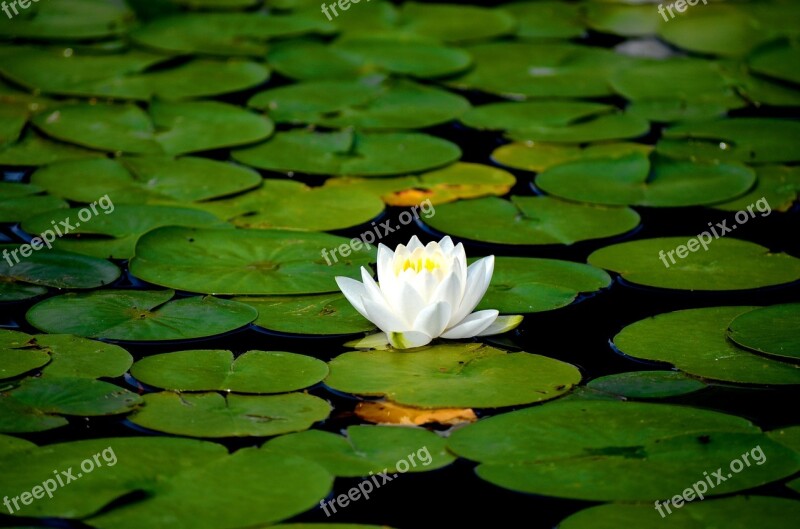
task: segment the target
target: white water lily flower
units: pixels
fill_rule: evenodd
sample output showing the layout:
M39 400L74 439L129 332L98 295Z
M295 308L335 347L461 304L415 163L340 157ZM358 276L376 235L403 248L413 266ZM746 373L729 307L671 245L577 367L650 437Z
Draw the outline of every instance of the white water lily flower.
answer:
M370 344L389 343L395 348L402 349L424 346L435 338L460 339L504 333L516 327L522 320L522 316L500 316L497 310L483 310L472 312L484 295L489 285L494 270L494 256L485 257L467 267L465 251L461 243L455 246L447 235L439 243L433 242L424 247L415 235L406 246L400 244L394 252L383 244L379 244L377 263L378 283L375 282L366 268L361 268L363 283L346 277L336 277L337 284L348 300L360 314L372 322L385 334L370 339Z

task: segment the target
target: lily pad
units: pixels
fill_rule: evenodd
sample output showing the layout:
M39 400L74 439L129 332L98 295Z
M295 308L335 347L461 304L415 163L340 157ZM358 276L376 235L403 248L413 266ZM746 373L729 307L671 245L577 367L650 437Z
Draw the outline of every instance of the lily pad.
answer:
M22 228L29 233L36 234L53 229L52 218L65 219L69 227L59 223L63 237L56 238L53 244L54 248L104 259L108 258L127 259L133 256L136 242L144 233L162 226L211 227L217 228L230 227L210 213L183 207L147 205L119 205L112 208L98 209L98 215L85 222L75 221L81 208L73 208L60 211L58 217L51 212L34 216L23 221Z
M595 5L581 6L574 4L569 4L553 1L539 1L535 2L516 2L502 5L502 9L513 16L517 23L516 36L521 39L568 39L582 36L585 32L581 12L581 8Z
M607 205L630 205L656 207L682 207L713 204L737 197L749 191L756 181L756 172L741 164L733 162L724 164L707 162L681 161L655 157L651 160L645 154L635 153L622 157L569 162L549 168L537 176L535 182L536 186L549 194L568 200Z
M738 347L726 338L727 329L734 319L758 307L735 306L683 310L659 315L629 325L614 337L613 343L622 353L636 358L669 363L688 374L704 378L746 384L800 384L800 366L771 359Z
M47 291L47 289L30 288L34 285L63 289L88 289L100 287L112 283L119 277L121 272L117 266L104 260L77 254L47 249L40 239L36 245L42 250L34 252L27 257L16 253L20 247L15 245L0 245L0 251L8 251L8 258L0 260L0 301L16 301L30 298L32 293L38 295ZM10 261L14 266L8 266ZM15 257L20 259L16 263Z
M31 337L25 333L7 330L0 330L0 379L5 379L15 377L38 368L46 364L50 361L50 355L45 351L35 349L31 349L27 347L29 341Z
M590 2L582 6L585 11L585 23L591 28L602 33L608 33L621 36L636 37L650 36L656 34L660 20L653 16L653 5L644 4Z
M797 331L800 327L800 303L770 306L740 315L729 324L729 338L742 347L756 351L778 359L800 359L800 336Z
M128 419L133 423L153 430L179 435L208 438L256 436L271 436L308 429L316 422L328 418L331 408L327 401L305 393L293 393L265 396L210 393L183 393L163 392L144 395L144 406Z
M577 204L543 196L512 196L510 201L494 197L482 198L440 205L435 214L425 222L437 231L472 240L514 245L571 244L581 241L609 237L622 234L637 227L640 219L637 213L629 208L613 208L601 206Z
M375 194L365 190L350 188L324 186L312 188L300 182L284 179L265 179L259 188L232 198L208 202L198 206L220 218L226 220L239 227L246 228L271 229L275 228L317 231L328 231L360 225L378 217L384 211L384 204ZM322 210L326 215L319 215Z
M703 382L690 378L684 374L676 371L636 371L603 376L588 382L587 387L606 393L634 399L654 399L684 395L698 391L707 387Z
M142 156L111 159L84 160L57 163L38 169L31 177L31 182L44 188L51 194L74 201L89 203L106 194L113 198L116 204L174 201L179 202L203 201L241 192L259 185L262 179L257 172L237 165L202 158L188 157L175 158L160 156Z
M800 193L800 167L778 166L765 165L756 167L757 181L755 186L749 193L730 201L713 205L714 208L733 212L737 212L745 209L749 206L756 204L761 200L765 200L772 210L781 211L788 211L797 200Z
M193 292L239 295L266 295L307 294L339 291L333 277L340 276L360 278L360 266L366 266L374 260L375 250L362 248L344 259L328 264L321 253L351 242L347 239L322 233L273 230L209 230L167 227L151 231L139 240L135 255L130 264L130 271L136 276L151 283Z
M788 40L774 43L757 50L750 58L748 62L749 68L755 72L781 80L800 84L800 76L795 69L790 66L796 64L800 61L800 49L797 42Z
M654 504L640 505L612 504L597 506L577 512L559 523L559 529L617 529L621 527L634 527L646 529L701 527L725 527L731 529L748 529L752 527L767 529L782 529L793 524L800 515L800 501L784 498L761 496L736 496L727 498L701 501L697 499L682 505L679 509L675 505L669 504L671 514L662 506L663 516L654 516Z
M134 15L125 4L110 3L103 0L71 0L67 2L44 2L37 5L23 16L16 17L12 23L0 24L0 36L4 37L23 38L39 40L57 40L66 39L81 40L100 39L124 34L134 22Z
M375 426L358 425L348 427L344 436L317 430L312 430L281 436L270 440L260 449L279 454L301 457L315 462L337 477L360 477L385 471L389 474L401 472L423 472L437 469L452 463L455 458L446 449L446 440L436 434L420 428L401 428L389 426ZM405 465L397 464L405 459Z
M304 124L309 123L331 128L353 127L364 130L412 129L429 127L456 119L470 107L469 102L464 98L441 89L419 84L408 80L385 81L379 85L355 81L322 80L305 82L272 89L257 94L247 102L249 106L266 111L271 118L278 123Z
M442 4L429 4L418 2L405 2L400 11L400 27L404 30L426 37L447 42L463 42L473 40L482 40L499 37L512 33L516 24L514 18L501 9L493 9L465 4L460 5Z
M56 141L52 141L42 136L33 129L28 129L17 143L10 145L5 148L0 148L0 164L14 166L38 166L61 161L103 157L103 153Z
M772 253L766 248L754 243L729 237L714 239L710 232L706 232L709 240L704 247L697 241L698 237L673 237L646 239L617 244L600 249L591 254L588 259L589 264L619 273L625 280L635 284L653 287L693 291L723 291L759 288L789 283L800 279L800 259L781 253Z
M99 150L138 154L169 154L174 155L253 143L271 136L274 126L269 119L228 104L214 101L204 101L180 103L155 101L150 105L149 114L133 104L94 104L84 103L68 104L33 117L33 123L46 134L60 140Z
M615 107L597 103L574 101L532 101L519 103L493 103L473 108L462 117L461 121L470 127L478 129L504 130L509 138L519 141L579 143L624 139L637 137L649 132L650 126L646 120L619 112Z
M223 350L189 350L149 356L137 362L131 370L131 374L140 381L152 386L177 391L222 391L242 393L278 393L294 391L311 386L324 379L329 370L325 363L312 357L287 352L267 351L249 351L235 358L232 352Z
M538 142L515 142L498 147L491 155L494 162L504 166L534 172L542 172L548 168L568 162L606 158L617 159L636 153L647 155L653 150L651 146L635 143L604 143L583 147L565 144L550 144Z
M333 28L318 13L314 15L302 14L281 14L258 12L252 13L190 13L159 18L133 31L130 37L138 44L150 48L175 54L201 54L231 56L251 55L258 57L264 56L267 51L266 40L296 36L312 33L330 33Z
M419 133L362 133L349 131L329 132L316 132L304 130L278 132L271 140L250 148L234 150L231 155L238 161L257 168L280 172L299 172L316 175L383 176L418 172L449 164L461 158L461 151L455 144L437 137Z
M611 279L603 270L582 264L561 260L501 256L495 258L494 272L488 290L476 309L495 309L506 314L530 313L551 310L569 305L583 292L591 292L608 287L611 283Z
M356 311L343 295L336 293L304 296L269 296L261 297L249 296L231 298L235 301L249 305L258 310L259 315L253 324L270 330L286 333L309 335L331 335L348 334L372 331L376 327Z
M738 5L714 4L692 11L691 16L682 17L678 22L664 23L659 26L659 37L682 49L692 52L730 57L742 57L760 43L770 38L770 32L762 30L757 20L747 10Z
M84 294L66 294L47 299L33 306L26 315L28 322L35 327L49 333L66 333L95 338L132 341L181 340L211 336L235 330L253 321L257 315L257 310L242 304L209 296L183 298L170 301L174 294L172 290L156 291L103 290ZM73 315L68 320L62 316L66 313Z
M14 388L0 393L0 432L34 432L43 431L66 425L68 421L63 416L101 416L119 414L128 412L141 402L141 397L127 390L106 382L84 378L63 376L47 376L39 378L27 378L16 384Z
M789 120L766 118L738 118L722 120L683 124L666 129L657 145L658 152L670 157L706 160L739 161L750 163L774 163L800 161L800 155L795 147L800 141L800 122Z
M57 209L69 207L67 202L51 195L43 194L43 189L38 186L28 184L5 182L0 182L0 222L15 222L20 221L43 212L51 212Z
M347 352L330 361L330 373L324 383L334 390L366 396L383 396L400 404L427 408L450 407L469 407L492 408L539 402L555 398L564 394L580 381L581 375L574 366L549 358L524 352L509 353L481 344L474 343L438 345L420 348L411 353L392 351Z
M11 346L18 351L37 355L41 353L49 355L50 361L43 369L43 374L52 377L58 376L91 379L104 377L113 378L124 375L134 362L131 356L125 349L115 345L69 335L38 334L29 336L26 342Z
M701 409L669 405L631 402L574 400L546 404L496 416L457 430L450 437L448 448L460 456L481 462L475 471L482 479L511 490L557 497L595 501L623 500L628 501L663 499L681 491L699 479L703 481L704 471L721 467L727 472L730 462L758 447L766 458L764 464L751 465L708 489L706 496L723 494L747 489L791 475L800 467L800 457L772 440L745 419Z

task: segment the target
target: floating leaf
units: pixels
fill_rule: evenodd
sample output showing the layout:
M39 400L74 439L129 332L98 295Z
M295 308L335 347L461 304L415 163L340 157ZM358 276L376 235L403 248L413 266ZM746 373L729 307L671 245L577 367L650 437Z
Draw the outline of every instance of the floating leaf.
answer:
M778 166L757 166L756 171L758 177L755 187L748 193L736 199L724 203L712 205L714 208L728 211L737 212L745 209L761 200L765 200L772 210L781 211L788 211L797 200L800 193L800 167Z
M237 329L253 321L257 315L256 309L242 304L209 296L183 298L170 301L174 294L171 290L158 291L103 290L84 294L66 294L47 299L33 306L26 315L28 322L35 327L49 333L66 333L95 338L132 341L182 340L216 335ZM69 319L64 319L65 312L73 316Z
M129 269L136 276L151 283L193 292L241 295L309 294L338 291L334 276L360 277L360 268L374 261L375 248L354 251L348 259L327 264L321 253L351 242L347 239L322 233L273 230L208 230L168 227L151 231L140 239Z
M38 166L61 161L102 157L102 153L63 143L49 140L37 133L32 129L28 129L22 136L19 142L0 150L0 164L15 166Z
M291 456L298 456L315 462L337 477L359 477L374 473L378 474L386 470L388 474L400 472L425 472L446 466L455 459L446 449L446 440L437 435L421 428L401 428L386 426L357 425L348 427L344 436L322 431L312 430L278 437L265 443L261 449L273 453ZM404 461L407 470L403 471L399 461ZM424 458L419 452L427 454Z
M589 264L619 273L625 280L635 284L653 287L695 291L719 291L761 288L767 286L786 284L800 279L800 259L781 253L771 253L767 248L747 241L730 238L712 239L711 233L707 231L696 237L670 237L638 240L617 244L600 249L591 254L588 259ZM701 236L706 245L702 245L698 240Z
M682 373L674 371L636 371L603 376L588 382L587 387L606 393L634 399L654 399L684 395L698 391L707 387L703 382L688 377Z
M397 424L407 426L421 426L426 424L459 425L465 423L477 421L477 417L471 408L446 408L424 409L401 405L387 401L361 401L356 405L355 414L360 418L371 423L386 424Z
M789 41L780 41L764 47L756 51L749 59L748 64L751 70L783 81L787 81L795 83L800 83L800 75L790 65L797 64L800 59L800 49L797 42Z
M59 40L64 39L87 40L100 39L124 34L134 22L133 13L123 4L110 3L103 0L71 0L67 2L43 2L21 16L16 17L12 23L0 24L0 36L41 40Z
M769 33L759 28L758 21L739 5L716 4L692 11L691 16L682 17L678 22L666 23L659 25L659 36L667 42L685 50L702 54L711 54L729 57L741 57L763 41L769 39Z
M68 207L68 203L56 197L45 194L41 194L43 190L38 186L20 183L0 182L0 222L17 222L40 213Z
M148 385L178 391L224 391L242 393L279 393L299 390L315 384L325 378L328 373L327 364L315 358L293 353L273 351L249 351L234 359L233 352L222 350L191 350L149 356L137 362L131 370L131 375Z
M733 306L683 310L660 315L640 321L626 327L614 338L613 343L622 353L636 358L669 363L688 374L709 379L748 384L800 384L800 366L773 360L738 347L726 338L726 331L734 318L758 308Z
M514 18L503 10L470 5L429 4L414 2L403 3L400 13L401 27L404 31L408 31L422 36L447 42L461 42L473 40L482 40L511 34L515 26Z
M608 33L621 36L633 37L642 36L650 36L656 34L660 20L653 15L653 6L646 4L626 4L590 2L581 6L585 9L585 23L591 28L602 33Z
M15 377L40 367L46 364L50 361L50 355L45 351L28 348L30 336L25 333L8 330L0 330L0 379L5 379Z
M549 400L567 392L580 381L581 375L574 366L545 357L522 352L509 353L481 344L452 344L420 348L411 353L392 351L348 352L330 361L331 372L324 382L334 390L368 396L384 396L395 403L426 408L460 407L494 408Z
M146 428L172 434L207 438L257 436L270 436L308 429L315 423L328 417L331 407L325 400L304 393L293 393L264 396L228 394L224 396L217 393L183 393L162 392L144 395L144 406L135 414L130 417L130 421Z
M492 153L492 160L501 165L533 172L542 172L551 167L565 163L575 161L609 158L615 159L636 153L647 155L653 150L651 146L635 143L606 143L582 147L564 144L551 144L536 142L516 142L501 146Z
M350 334L375 330L375 326L355 310L351 304L339 293L302 296L273 296L261 297L249 296L231 298L235 301L249 305L258 310L259 315L253 324L273 331L306 335L329 335Z
M437 207L436 215L426 220L427 224L441 232L478 241L518 245L563 244L569 245L580 241L614 236L633 230L639 223L639 215L631 209L577 204L543 196L512 196L510 201L492 197L457 202Z
M533 3L517 2L502 5L502 9L513 16L517 23L516 36L522 39L568 39L582 36L585 32L581 15L581 6L552 1L538 1Z
M754 310L736 317L729 325L729 338L740 346L780 359L800 359L800 336L798 332L800 325L800 304L795 303L772 306Z

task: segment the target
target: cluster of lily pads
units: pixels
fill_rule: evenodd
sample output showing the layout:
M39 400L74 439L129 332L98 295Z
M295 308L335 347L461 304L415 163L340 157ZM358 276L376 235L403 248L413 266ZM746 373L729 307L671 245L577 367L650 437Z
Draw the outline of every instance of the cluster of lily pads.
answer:
M777 234L787 247L773 248L731 234L667 268L657 257L706 229L705 222L678 236L653 236L647 215L694 210L713 220L764 199L772 206L771 226L788 226L800 193L800 120L784 118L800 109L800 10L793 0L707 4L666 22L653 5L609 0L513 2L498 7L363 0L329 21L312 0L130 0L49 0L0 25L0 251L10 251L106 194L115 207L18 262L0 259L0 302L12 312L0 333L0 497L13 496L110 445L119 463L61 489L54 498L23 506L14 516L63 519L103 529L151 527L226 529L241 527L307 528L318 524L280 523L312 510L338 487L335 480L398 472L395 464L409 453L427 446L432 462L410 472L447 472L453 462L475 466L476 480L522 494L603 503L574 513L559 524L560 529L710 526L783 528L800 517L800 425L763 429L754 421L680 401L716 388L795 389L800 383L800 303L711 306L667 312L634 322L621 321L603 354L646 362L647 368L595 377L537 344L535 322L517 334L489 342L436 344L408 351L370 350L359 339L376 329L340 295L334 277L356 277L375 262L376 248L367 246L330 264L321 253L428 199L436 211L407 228L434 238L447 234L479 252L497 254L491 285L477 309L497 309L501 314L559 315L617 289L689 299L698 291L734 296L767 288L791 292L800 280L800 259L790 254L791 234ZM767 459L662 520L652 506L758 445ZM122 437L60 439L66 429L107 421L130 430ZM582 324L564 317L565 340ZM240 347L241 336L258 336L259 347ZM744 492L767 483L777 488L751 496ZM302 354L269 342L304 344ZM307 339L319 339L320 351L309 355ZM329 523L338 529L376 526ZM358 421L338 428L344 414Z

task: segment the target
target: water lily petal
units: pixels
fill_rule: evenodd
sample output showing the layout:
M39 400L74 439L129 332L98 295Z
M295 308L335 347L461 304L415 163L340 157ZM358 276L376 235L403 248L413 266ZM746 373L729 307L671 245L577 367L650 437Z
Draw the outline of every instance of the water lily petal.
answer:
M365 290L365 296L378 300L386 301L382 291L372 277L365 267L361 267L361 272L362 280Z
M409 326L399 317L390 311L384 300L377 300L367 297L361 297L362 301L367 314L367 318L379 328L386 333L397 332L403 332L409 330Z
M454 248L452 240L450 236L446 236L438 243L440 247L445 254L450 254Z
M453 271L436 286L428 302L431 303L442 302L446 302L451 306L450 320L447 324L454 324L458 321L452 321L453 315L453 308L458 308L461 304L462 296L461 292L462 288L461 279Z
M467 280L462 303L455 312L453 317L453 321L459 321L464 318L473 311L485 294L492 277L494 265L494 256L488 256L470 265L467 271Z
M387 300L392 310L406 321L409 326L415 321L421 310L425 307L427 303L417 292L410 283L395 281L391 285L391 297L387 295Z
M390 276L393 276L392 269L392 265L395 253L384 244L380 243L378 247L377 262L377 272L379 281L382 281Z
M429 305L420 311L412 327L416 331L422 332L429 336L434 337L440 336L448 324L451 314L451 306L446 302L442 301Z
M459 323L442 334L441 337L448 339L458 339L474 337L478 335L486 329L495 321L499 314L497 310L491 309L474 312L465 318Z
M487 328L478 334L478 336L486 336L504 333L517 327L523 320L523 315L509 315L507 316L500 316Z
M361 300L363 297L367 296L366 290L363 284L351 278L340 276L336 276L335 280L339 288L350 303L361 315L368 319L369 317Z
M413 253L413 252L419 248L424 248L424 247L421 242L415 234L410 240L407 246L408 250Z
M388 336L390 342L393 347L397 349L406 349L424 346L428 344L433 338L424 333L416 331L409 331L407 332L399 332L389 333Z

